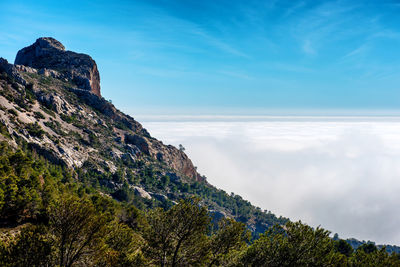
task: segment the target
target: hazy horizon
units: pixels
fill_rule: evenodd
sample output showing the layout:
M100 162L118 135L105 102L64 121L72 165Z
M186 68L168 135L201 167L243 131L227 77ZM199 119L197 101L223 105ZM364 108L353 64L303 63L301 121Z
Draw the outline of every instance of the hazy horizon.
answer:
M400 216L395 210L399 200L400 181L396 178L400 176L400 117L356 117L340 116L336 117L290 116L266 116L253 119L248 117L232 116L227 121L223 115L212 121L213 116L198 116L176 117L162 116L136 117L152 135L167 144L184 145L187 153L202 175L206 175L210 183L226 191L240 195L262 209L270 210L277 215L281 215L294 220L301 220L314 226L321 226L344 238L354 238L374 241L381 244L393 244L400 245L400 231L397 226Z

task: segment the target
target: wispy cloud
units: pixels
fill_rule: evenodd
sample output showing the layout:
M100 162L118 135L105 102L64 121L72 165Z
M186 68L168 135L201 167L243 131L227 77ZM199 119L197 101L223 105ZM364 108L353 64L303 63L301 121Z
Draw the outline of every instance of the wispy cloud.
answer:
M340 40L343 38L347 38L348 34L345 29L348 28L347 24L351 23L348 15L355 10L357 6L353 5L347 5L344 7L336 1L328 1L305 10L300 14L292 19L289 25L294 26L291 30L293 37L297 39L300 44L301 49L305 54L312 55L317 54L319 49L327 49L330 45L331 42Z
M283 15L284 18L289 16L295 13L300 9L302 9L305 5L306 3L303 1L301 1L297 3L294 1L293 0L294 4L294 5L287 9L285 13Z
M400 32L389 29L380 29L382 30L377 30L375 33L371 34L370 39L379 38L384 38L391 39L400 40Z
M355 49L351 51L342 57L343 60L356 57L365 56L365 54L370 48L368 44L365 43Z
M306 54L310 54L311 55L316 54L316 52L310 40L304 40L302 47L302 49Z
M237 78L242 79L251 80L255 78L250 75L239 71L238 71L220 70L222 71L218 71L218 73L222 73L221 74Z
M286 63L276 62L277 63L272 63L271 66L272 69L281 71L299 73L311 73L315 72L315 70L311 68L307 67L297 64L290 64Z
M185 69L177 68L175 65L175 68L165 69L166 68L145 67L141 67L133 69L138 73L156 77L165 78L181 78L189 76L194 77L205 77L209 74L202 72L197 72Z
M237 49L230 45L226 42L207 33L203 30L196 29L198 30L193 30L192 33L196 35L201 37L206 43L214 47L219 49L220 51L233 55L246 58L249 58L249 55Z
M180 43L184 43L186 38L191 38L190 42L188 46L194 42L198 42L198 44L204 44L221 52L240 57L249 57L246 53L234 47L232 44L203 27L199 24L189 20L175 16L162 9L158 9L156 15L146 20L146 23L149 28L157 28L163 35L163 44L166 40L170 40L173 44ZM155 39L153 35L152 39Z

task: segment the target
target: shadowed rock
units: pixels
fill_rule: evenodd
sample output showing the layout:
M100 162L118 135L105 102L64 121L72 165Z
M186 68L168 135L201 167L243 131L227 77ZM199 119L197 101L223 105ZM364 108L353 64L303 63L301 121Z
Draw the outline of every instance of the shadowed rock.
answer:
M76 53L71 51L66 51L64 46L58 41L50 37L43 37L38 39L37 39L35 43L20 50L17 54L15 61L15 65L22 65L32 67L38 69L49 69L58 71L66 79L76 84L80 88L88 91L101 97L100 90L100 78L96 63L91 57L85 54Z

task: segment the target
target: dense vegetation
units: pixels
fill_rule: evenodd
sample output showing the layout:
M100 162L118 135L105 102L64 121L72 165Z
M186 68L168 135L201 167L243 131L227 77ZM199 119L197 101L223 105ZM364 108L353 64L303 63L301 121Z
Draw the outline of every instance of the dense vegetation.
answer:
M380 251L372 244L366 244L354 251L350 245L343 240L334 240L329 237L329 232L321 228L314 229L300 222L288 222L284 225L276 225L256 239L251 239L250 233L244 224L231 219L223 219L215 226L203 200L191 197L181 200L167 207L151 207L145 205L141 199L135 196L123 197L123 201L117 201L85 182L78 173L51 163L26 149L14 151L5 143L0 143L0 266L7 266L400 266L399 257L395 254L388 254L383 247Z

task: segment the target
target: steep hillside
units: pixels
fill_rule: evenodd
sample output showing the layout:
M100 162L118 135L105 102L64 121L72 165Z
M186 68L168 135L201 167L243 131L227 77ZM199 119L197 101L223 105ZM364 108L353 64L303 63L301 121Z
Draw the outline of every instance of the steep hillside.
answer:
M236 195L231 195L208 184L205 177L199 174L191 161L184 152L170 145L166 145L151 136L141 124L128 115L121 112L101 96L100 78L95 61L90 56L65 50L64 46L58 41L52 38L39 38L35 43L19 51L14 64L10 64L4 59L0 59L0 104L1 132L0 141L5 141L15 149L23 147L45 158L55 164L61 165L73 171L73 177L78 181L118 200L132 203L141 208L158 206L169 207L180 199L194 195L201 197L202 201L217 218L230 217L245 223L254 233L263 232L270 226L277 223L284 224L288 219L277 217L269 212L262 211Z

